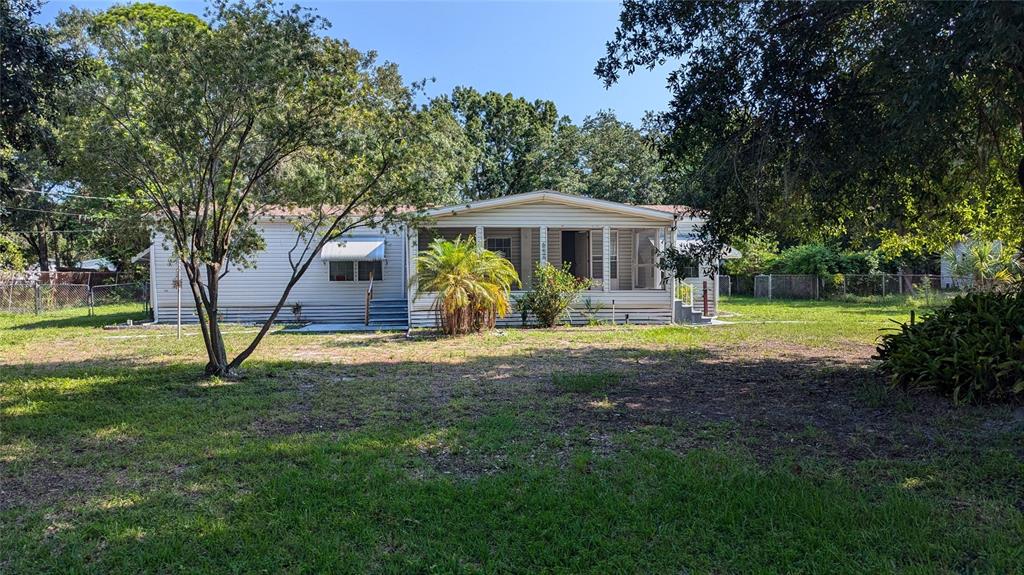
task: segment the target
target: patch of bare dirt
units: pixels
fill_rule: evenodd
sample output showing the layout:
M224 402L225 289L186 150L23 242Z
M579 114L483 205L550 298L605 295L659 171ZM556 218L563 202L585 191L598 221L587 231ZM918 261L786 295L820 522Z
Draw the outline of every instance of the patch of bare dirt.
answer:
M690 359L663 354L635 373L626 373L620 384L608 390L600 406L591 397L582 397L568 409L563 421L571 424L628 431L648 426L668 426L679 431L671 446L683 450L725 439L749 449L758 459L769 460L782 453L824 456L846 461L880 458L893 459L926 457L993 432L1024 431L1024 410L994 411L990 408L955 407L946 399L926 394L909 395L889 388L874 369L870 347L858 345L839 350L826 350L778 342L754 345L706 347L707 356Z

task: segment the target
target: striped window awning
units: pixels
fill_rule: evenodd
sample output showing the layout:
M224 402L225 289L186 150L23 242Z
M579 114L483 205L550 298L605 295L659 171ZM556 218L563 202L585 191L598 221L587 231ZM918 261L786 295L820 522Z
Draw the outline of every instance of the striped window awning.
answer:
M326 243L321 250L320 257L322 261L383 261L385 254L385 238L355 238L330 242Z

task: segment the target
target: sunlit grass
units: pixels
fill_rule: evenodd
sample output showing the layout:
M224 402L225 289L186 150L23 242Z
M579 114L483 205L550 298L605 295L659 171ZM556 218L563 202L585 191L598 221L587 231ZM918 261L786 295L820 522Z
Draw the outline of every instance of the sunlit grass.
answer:
M707 422L689 414L685 401L655 391L645 406L627 394L673 377L680 386L714 386L716 381L687 379L685 367L703 361L726 362L738 351L758 350L758 359L777 360L781 350L799 346L825 354L837 349L866 359L879 329L905 318L910 309L901 303L771 302L731 297L722 303L731 326L603 326L575 329L509 329L452 340L431 335L270 335L237 381L202 379L202 341L193 333L178 341L171 327L109 332L102 325L141 317L139 308L100 308L93 319L72 311L51 316L0 316L0 479L5 497L0 509L0 573L98 572L516 572L615 573L714 572L1024 572L1024 517L1020 505L1024 480L1019 427L999 427L981 444L947 446L940 454L912 453L901 459L870 457L854 461L787 451L754 454L737 421L718 417L713 396ZM865 410L913 411L915 399L884 387L867 385L854 391ZM811 418L785 430L767 429L795 445L815 446L831 437ZM618 423L624 411L646 409L650 416L629 427ZM239 350L252 334L228 333L228 346ZM751 394L765 393L750 376L740 375ZM670 416L661 409L670 403L681 411ZM826 404L828 395L806 398Z

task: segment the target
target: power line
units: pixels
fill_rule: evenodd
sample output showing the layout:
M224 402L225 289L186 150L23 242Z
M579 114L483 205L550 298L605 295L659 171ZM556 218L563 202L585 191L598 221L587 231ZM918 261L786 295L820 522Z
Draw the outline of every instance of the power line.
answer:
M136 200L129 198L119 198L92 196L72 193L58 193L53 195L60 198L73 197L103 201L114 202L122 202L143 201L145 200ZM46 196L51 198L51 192L18 187L12 187L9 189L25 192L34 193Z
M93 215L69 212L65 212L50 210L32 208L14 207L5 207L0 209L13 210L32 211L30 212L48 213L65 216L74 216L92 219L97 219L97 216Z
M0 232L11 233L15 233L36 234L43 233L47 234L52 233L68 234L85 233L98 233L106 230L104 230L99 228L90 230L17 230L9 229L7 230L0 228Z

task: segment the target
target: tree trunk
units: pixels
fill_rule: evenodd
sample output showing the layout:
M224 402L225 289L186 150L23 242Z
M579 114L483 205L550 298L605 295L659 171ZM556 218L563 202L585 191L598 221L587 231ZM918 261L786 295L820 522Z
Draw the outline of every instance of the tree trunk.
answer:
M34 247L37 255L40 271L42 272L49 272L49 258L47 237L45 232L41 232L35 235Z
M224 346L221 332L219 326L217 295L217 285L209 286L204 293L200 280L198 267L188 262L183 261L183 266L192 292L199 323L208 357L208 361L204 371L208 376L230 376L230 369L223 352ZM213 298L209 297L212 290Z
M52 236L52 252L54 263L54 270L59 272L61 265L61 259L59 250L60 246L58 234L55 231Z
M208 330L208 337L207 342L210 361L206 368L206 374L212 376L229 377L235 374L228 361L222 333L219 323L219 267L212 265L206 265L207 277L207 291L206 310Z

